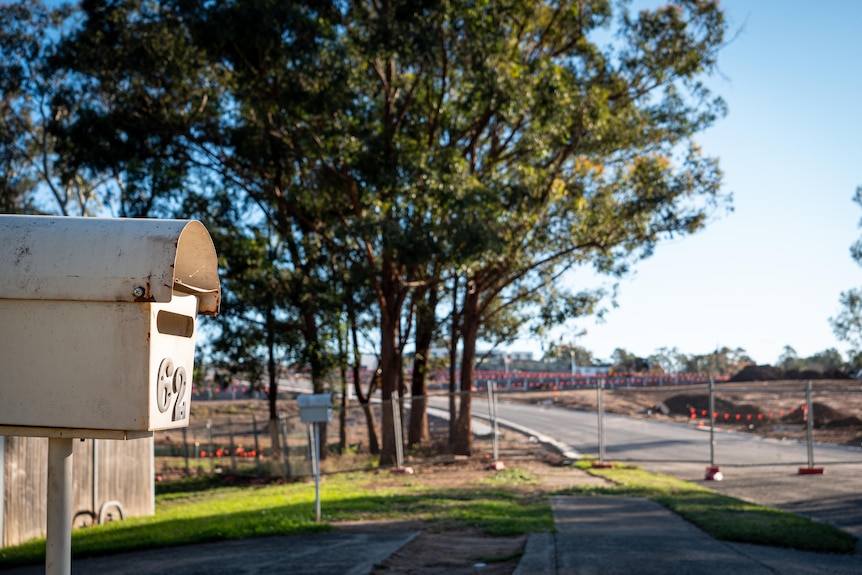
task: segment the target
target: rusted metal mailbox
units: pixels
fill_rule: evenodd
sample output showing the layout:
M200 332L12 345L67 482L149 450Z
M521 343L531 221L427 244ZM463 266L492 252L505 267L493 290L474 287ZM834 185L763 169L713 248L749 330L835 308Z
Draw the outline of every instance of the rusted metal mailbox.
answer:
M217 259L210 235L200 221L121 219L0 215L0 426L5 434L80 437L126 438L150 435L152 431L187 426L189 417L197 316L217 314L220 298Z

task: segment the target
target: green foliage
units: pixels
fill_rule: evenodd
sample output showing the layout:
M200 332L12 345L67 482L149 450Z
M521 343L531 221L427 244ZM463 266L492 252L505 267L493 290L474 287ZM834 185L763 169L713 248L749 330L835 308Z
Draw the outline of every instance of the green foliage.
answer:
M230 256L229 273L242 272L233 256L248 256L250 288L233 284L231 306L247 303L249 313L228 328L231 349L253 348L274 333L254 323L270 313L285 325L275 330L285 343L289 324L302 339L295 354L309 366L317 389L326 370L338 362L335 342L345 315L376 316L384 398L397 391L413 293L458 282L452 320L463 343L464 387L469 387L477 339L506 342L528 329L538 334L575 317L600 312L604 291L566 289L559 280L569 270L587 265L616 279L665 238L697 232L715 212L729 205L716 160L701 153L693 138L725 113L724 103L710 93L701 80L713 72L726 25L717 1L680 0L632 13L626 1L590 0L417 3L411 0L387 2L209 2L202 0L86 0L49 63L51 74L70 78L51 100L58 111L51 126L67 182L83 172L115 180L104 200L117 214L130 216L211 215L206 203L232 201L246 211L226 222L220 239ZM386 435L383 449L391 451L392 437ZM270 284L250 281L255 273ZM228 237L235 226L237 246Z
M858 355L862 348L862 290L854 288L841 293L839 302L842 309L840 313L829 320L834 333L840 340L848 342L852 347L854 355ZM850 248L851 258L862 266L862 239L858 239ZM852 199L857 205L862 206L862 186L858 186ZM858 225L862 228L862 220ZM855 365L859 366L858 360Z
M19 2L5 2L0 5L0 79L0 213L26 213L55 212L65 215L86 215L99 206L100 198L95 197L96 188L105 186L81 172L70 172L67 178L60 180L63 163L55 148L56 142L49 129L53 119L62 116L67 110L53 106L53 100L61 91L67 79L65 75L52 72L48 64L65 32L72 9L54 4L50 6L36 0L24 0ZM46 193L40 195L38 188L41 183Z

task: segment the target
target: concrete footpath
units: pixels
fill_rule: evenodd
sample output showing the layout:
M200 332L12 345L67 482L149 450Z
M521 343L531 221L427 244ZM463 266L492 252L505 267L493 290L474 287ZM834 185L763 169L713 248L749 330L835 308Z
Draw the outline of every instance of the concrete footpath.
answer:
M729 573L797 575L834 574L839 575L862 574L862 556L821 554L744 544L737 544L718 541L655 502L641 499L621 498L553 497L552 502L557 533L542 533L529 535L525 553L514 575L623 574L725 575Z
M418 535L415 531L358 533L333 532L317 534L255 538L144 551L72 561L72 575L270 575L282 574L299 575L366 575L379 563L383 561ZM37 575L45 572L45 565L3 570L3 575Z

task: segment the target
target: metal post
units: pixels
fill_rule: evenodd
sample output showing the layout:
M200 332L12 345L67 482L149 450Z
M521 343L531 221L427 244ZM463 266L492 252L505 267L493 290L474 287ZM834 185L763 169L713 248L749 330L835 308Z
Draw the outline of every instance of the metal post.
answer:
M183 426L182 430L183 444L183 452L185 467L185 472L186 476L190 476L189 457L189 450L187 434L187 428Z
M403 458L403 434L400 415L396 398L393 396L391 400L391 404L393 421L393 428L395 440L396 462L396 467L399 469L403 469L404 465Z
M255 456L256 468L257 476L261 476L261 470L260 451L258 433L258 429L254 413L252 413L252 418L254 441Z
M210 472L214 474L214 457L213 430L213 424L212 419L207 419L205 424L208 436L209 447L209 451L208 453L210 461Z
M710 462L706 469L704 480L722 481L723 477L719 467L715 463L715 407L714 384L714 379L712 375L709 377L708 396L710 423L709 436L710 448Z
M492 425L492 451L493 461L497 462L499 458L498 447L497 405L496 404L496 383L492 381L488 386L488 395L489 415Z
M604 465L604 444L603 421L604 410L603 409L603 394L605 382L603 378L598 379L597 392L597 398L598 404L597 408L598 420L599 459L599 463Z
M309 439L311 443L310 450L312 461L312 471L315 481L315 512L316 522L321 523L320 488L319 453L319 425L316 423L309 423Z
M229 438L229 446L231 463L231 467L232 471L236 471L237 469L236 450L234 432L231 418L228 418Z
M73 438L49 438L48 469L46 552L46 575L71 575L72 494L72 468Z
M808 468L813 470L814 466L813 441L813 428L814 420L813 413L812 390L812 381L808 380L806 384L806 406L807 440L807 446Z
M715 466L715 441L714 437L715 423L715 408L714 385L714 380L712 376L709 377L709 406L710 428L710 466Z
M287 420L285 412L281 411L279 414L279 425L282 442L282 454L285 467L285 476L290 479L291 473L289 457L289 452L287 440Z

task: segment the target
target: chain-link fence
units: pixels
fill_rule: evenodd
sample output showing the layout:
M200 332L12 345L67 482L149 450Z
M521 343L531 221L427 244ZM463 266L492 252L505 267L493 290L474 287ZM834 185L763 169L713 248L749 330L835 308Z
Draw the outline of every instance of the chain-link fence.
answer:
M604 380L595 379L592 388L556 389L552 386L526 392L509 385L496 391L492 380L473 393L433 395L349 405L345 410L334 404L332 421L320 427L323 473L378 467L414 467L472 457L493 461L523 453L523 442L530 440L529 427L510 414L497 421L497 401L569 408L555 413L558 422L547 435L571 427L567 422L584 421L574 439L567 440L577 451L613 461L696 462L711 465L791 465L807 468L862 461L862 388L856 380L728 383L688 383L645 385L641 382L605 386ZM189 428L156 433L156 474L190 475L210 473L229 473L260 477L302 477L312 475L310 448L311 426L301 422L293 400L284 399L279 419L269 422L264 400L225 401L226 405L256 405L258 411L233 408L234 413L212 413L205 417L193 417ZM513 423L528 434L510 431Z
M488 389L479 392L400 398L390 401L374 401L364 405L353 403L344 409L334 404L332 420L325 424L307 424L302 422L294 400L279 400L283 408L276 421L269 421L265 401L248 399L218 402L197 399L193 409L221 404L223 409L199 418L193 413L190 425L183 429L155 433L156 473L164 478L214 473L264 477L304 477L312 474L311 446L314 425L319 425L321 452L321 473L373 468L379 466L402 467L436 463L471 457L494 460L500 456L502 435L493 423L491 393Z

